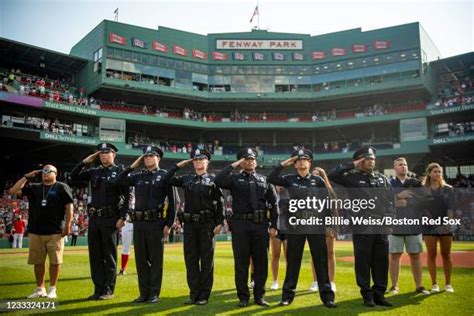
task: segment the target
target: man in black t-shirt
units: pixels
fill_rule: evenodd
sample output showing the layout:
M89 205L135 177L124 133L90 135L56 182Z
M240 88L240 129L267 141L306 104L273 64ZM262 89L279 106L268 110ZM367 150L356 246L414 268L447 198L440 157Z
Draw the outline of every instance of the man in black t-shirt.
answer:
M57 170L53 165L45 165L42 170L36 170L32 171L17 181L13 187L7 192L12 195L22 195L27 197L29 202L29 217L27 229L29 233L29 254L28 263L34 265L34 269L37 286L35 291L28 298L46 297L54 299L57 298L56 290L56 286L63 257L64 243L64 236L71 234L71 225L73 213L73 200L71 190L67 184L57 181L56 182ZM47 254L50 262L50 289L46 293L45 284L45 263ZM40 172L42 173L42 183L27 183L31 180ZM65 220L64 228L62 228L62 222Z

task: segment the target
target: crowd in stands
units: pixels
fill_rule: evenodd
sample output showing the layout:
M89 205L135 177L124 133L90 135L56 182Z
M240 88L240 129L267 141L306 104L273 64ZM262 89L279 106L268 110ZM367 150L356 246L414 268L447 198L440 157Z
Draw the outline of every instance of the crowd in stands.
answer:
M50 79L46 74L44 77L22 73L20 69L12 69L9 71L0 71L0 91L14 92L20 95L39 97L45 100L69 104L87 106L85 105L93 104L93 97L91 101L86 95L84 88L75 88L69 81L64 78L60 79Z
M128 104L123 101L97 100L92 96L88 97L85 93L84 88L74 88L66 79L56 80L21 73L19 69L9 71L0 72L0 91L6 91L24 95L40 97L49 101L75 105L98 107L103 110L139 114L161 116L173 118L209 122L315 122L364 117L377 115L422 110L426 105L422 102L416 102L411 104L395 105L389 105L375 104L359 107L352 110L339 110L335 109L310 113L269 113L265 112L255 113L248 112L242 113L236 109L230 113L202 112L186 107L182 110L172 109L154 105L136 105ZM460 91L469 90L472 85L471 81L467 80L459 85L453 83L452 86L457 87L456 94ZM465 96L460 102L469 103L471 97ZM453 104L458 101L449 99L442 103Z
M219 142L220 141L216 140L212 143L205 143L179 142L164 140L153 139L146 135L142 133L135 133L134 135L128 138L128 144L131 144L133 148L142 148L150 145L155 146L159 146L164 152L179 153L190 153L194 149L204 149L208 150L213 155L220 146Z
M464 105L472 103L474 100L474 86L473 82L469 76L467 76L461 79L457 79L453 80L448 83L444 84L441 88L438 94L437 100L434 106L443 107L447 107L459 105Z
M90 127L87 125L70 122L61 121L57 118L53 119L26 115L20 115L18 113L11 115L2 115L2 125L10 127L16 127L40 130L59 134L64 135L89 136L93 136L93 132Z
M468 134L470 134L474 132L474 122L472 121L468 121L464 122L454 122L444 123L438 124L436 125L435 136L458 136Z

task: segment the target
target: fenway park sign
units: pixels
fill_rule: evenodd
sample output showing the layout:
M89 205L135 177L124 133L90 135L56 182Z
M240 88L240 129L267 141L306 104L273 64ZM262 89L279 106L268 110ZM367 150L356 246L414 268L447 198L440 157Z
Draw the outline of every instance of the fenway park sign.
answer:
M303 40L249 40L227 39L217 39L216 42L216 49L235 49L246 50L244 49L253 50L259 49L266 50L270 50L274 49L283 50L299 50L303 49Z

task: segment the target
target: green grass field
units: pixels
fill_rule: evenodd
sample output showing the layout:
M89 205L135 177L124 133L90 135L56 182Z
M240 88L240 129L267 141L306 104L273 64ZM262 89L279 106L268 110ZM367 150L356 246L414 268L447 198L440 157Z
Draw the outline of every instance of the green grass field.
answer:
M134 304L130 302L139 295L133 253L129 262L128 275L118 277L114 300L107 301L88 301L84 299L93 292L89 268L87 251L86 247L66 248L63 267L58 286L58 308L51 312L65 314L84 314L88 313L101 314L149 314L156 313L169 315L184 314L194 315L199 314L203 315L260 314L273 315L290 314L307 315L316 313L354 315L359 314L408 315L474 315L474 269L454 268L452 283L456 292L449 295L443 291L439 294L426 296L415 294L413 281L409 267L403 267L400 279L401 294L395 296L387 295L388 299L396 305L391 308L376 307L370 309L363 306L355 280L353 263L337 262L336 278L337 290L336 297L337 309L329 310L321 305L319 295L308 291L312 279L310 270L309 249L305 251L298 287L298 292L294 302L288 307L277 307L281 291L267 291L266 297L272 307L264 308L254 305L241 309L235 307L238 302L234 285L233 258L230 242L218 242L216 249L214 290L208 306L188 306L183 304L188 295L183 255L182 244L166 245L165 252L164 277L160 302L154 305ZM0 249L0 300L16 300L23 299L32 292L35 287L32 267L26 264L27 256L26 249ZM352 243L338 242L336 252L338 257L352 255ZM453 245L453 251L474 250L474 243L458 242ZM285 263L282 256L280 267L280 288L284 282ZM423 279L425 286L430 287L428 272L425 267ZM444 288L442 269L438 269L439 283ZM267 287L271 279L270 272Z

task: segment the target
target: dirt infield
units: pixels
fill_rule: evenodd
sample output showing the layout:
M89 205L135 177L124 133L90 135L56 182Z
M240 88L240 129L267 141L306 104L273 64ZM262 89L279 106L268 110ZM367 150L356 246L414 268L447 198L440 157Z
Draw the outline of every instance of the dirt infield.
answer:
M451 253L451 259L454 267L461 268L474 268L474 251L455 251ZM401 260L402 265L409 266L410 264L410 260L408 254L404 253ZM336 260L347 262L354 262L354 256L348 257L340 257ZM427 255L425 251L421 255L423 266L427 266ZM436 262L438 266L442 266L442 259L440 254L438 253Z

